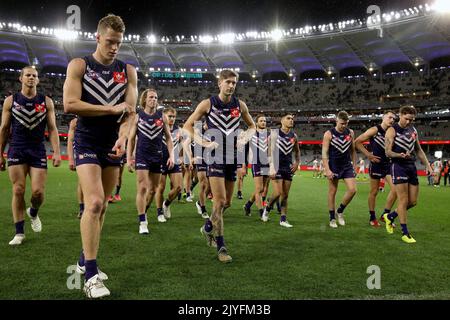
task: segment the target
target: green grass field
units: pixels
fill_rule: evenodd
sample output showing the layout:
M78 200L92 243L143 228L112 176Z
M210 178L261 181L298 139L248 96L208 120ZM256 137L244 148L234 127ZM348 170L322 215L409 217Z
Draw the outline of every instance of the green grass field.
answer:
M242 210L245 200L234 199L233 206L225 214L225 240L234 262L223 266L217 259L215 249L209 248L199 231L203 220L196 212L194 204L175 202L172 206L172 219L166 224L158 224L153 204L149 218L150 236L139 236L135 203L135 175L125 172L121 203L110 205L104 227L98 260L100 268L109 275L107 286L111 291L110 299L387 299L450 299L450 288L448 274L450 263L450 224L448 204L450 188L432 189L422 178L419 205L410 212L409 229L418 242L409 246L401 241L401 232L397 229L394 235L388 235L384 228L373 229L368 226L367 200L368 182L358 183L358 194L346 211L347 226L333 230L328 227L327 184L325 180L313 179L310 173L298 172L294 179L290 196L288 220L295 228L287 229L278 226L278 214L272 213L269 223L262 223L255 208L251 217L245 217ZM67 289L67 268L76 263L81 247L75 190L76 186L76 174L68 171L66 162L62 168L50 168L45 202L40 211L43 229L41 234L33 233L27 218L25 229L27 238L22 246L11 248L8 244L14 234L10 205L11 189L7 173L0 173L0 278L0 299L84 299L83 291ZM381 289L369 290L366 284L368 276L367 269L371 264L381 268ZM244 197L249 197L253 186L252 178L245 179ZM382 209L387 194L383 193L379 198L377 217ZM27 190L27 206L29 202L29 190Z

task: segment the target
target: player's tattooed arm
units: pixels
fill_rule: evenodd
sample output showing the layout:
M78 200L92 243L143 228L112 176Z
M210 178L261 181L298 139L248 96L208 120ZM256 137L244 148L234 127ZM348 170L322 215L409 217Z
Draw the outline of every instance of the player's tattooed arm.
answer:
M380 157L374 155L366 149L363 143L367 141L373 137L378 133L378 130L376 126L370 128L365 132L358 137L357 137L355 141L355 145L356 149L365 155L371 162L378 163L381 161Z
M385 138L385 153L387 157L392 158L405 158L409 157L409 154L405 153L397 153L392 150L396 133L394 128L389 128L386 133Z

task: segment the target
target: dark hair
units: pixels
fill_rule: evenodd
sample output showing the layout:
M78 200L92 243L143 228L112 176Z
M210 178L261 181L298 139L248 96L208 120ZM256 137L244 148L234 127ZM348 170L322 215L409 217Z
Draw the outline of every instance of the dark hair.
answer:
M402 115L411 114L415 116L417 115L417 111L414 106L404 106L400 108L399 113Z
M259 114L258 116L257 114L256 121L257 123L259 119L263 117L267 117L263 114Z

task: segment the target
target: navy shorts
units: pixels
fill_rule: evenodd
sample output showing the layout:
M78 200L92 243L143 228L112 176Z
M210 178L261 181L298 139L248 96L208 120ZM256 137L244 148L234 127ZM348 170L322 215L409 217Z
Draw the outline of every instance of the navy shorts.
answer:
M161 166L162 167L161 172L163 175L167 175L177 173L181 173L182 171L180 166L178 165L174 165L172 169L169 170L168 166L166 164L167 160L166 162L163 162Z
M136 157L135 166L136 170L146 170L150 172L151 173L162 173L162 164L161 159L157 159L146 154L138 151L136 153Z
M207 172L207 167L206 163L200 163L202 164L197 164L195 165L197 172Z
M207 176L210 177L214 177L225 178L225 180L230 181L236 181L237 175L237 165L229 164L212 164L207 166Z
M47 159L45 146L42 144L34 146L26 146L22 147L14 146L10 146L8 150L7 157L8 166L21 165L26 164L34 168L47 169Z
M391 167L391 174L394 185L408 183L415 186L419 185L419 179L418 181L417 171L416 167L414 163L409 163L403 164L397 163L393 163Z
M273 180L283 180L292 181L293 175L294 175L291 170L290 168L279 168L274 177Z
M253 177L260 177L269 176L269 169L270 169L269 165L263 165L253 164L252 167L252 173Z
M371 163L369 169L369 174L372 179L379 179L384 178L388 175L391 175L391 166L389 162L383 162L381 163Z
M344 166L333 166L330 162L330 169L334 174L334 179L339 179L337 180L344 179L354 178L356 177L356 173L351 163L348 164Z
M115 153L110 149L106 148L81 146L78 144L74 144L74 155L76 167L85 164L94 164L98 165L102 168L111 167L117 167L121 165L121 159L113 159L107 154L111 153Z

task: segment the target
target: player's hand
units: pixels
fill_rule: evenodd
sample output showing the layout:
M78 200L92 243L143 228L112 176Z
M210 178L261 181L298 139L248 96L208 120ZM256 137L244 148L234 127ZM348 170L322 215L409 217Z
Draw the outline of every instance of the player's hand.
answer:
M6 169L6 161L2 154L0 156L0 171L5 171Z
M328 179L333 180L335 176L335 174L330 170L325 170L325 175Z
M189 170L192 171L194 170L194 165L191 163L189 166Z
M274 167L272 166L270 166L269 171L269 176L271 179L275 179L276 175L276 171Z
M126 151L126 138L124 137L119 137L116 142L112 150L112 151L116 153L109 153L108 156L113 159L116 160L118 160L122 158Z
M168 159L166 164L169 170L173 169L174 165L174 161L170 156L169 159Z
M129 159L128 157L127 162L127 167L129 172L132 173L134 172L135 168L135 160L133 159Z
M405 152L407 153L400 153L401 158L405 159L409 159L411 156L409 152Z
M59 167L61 163L61 155L59 154L54 153L52 159L53 167Z
M76 169L76 167L73 159L70 159L69 162L69 168L71 171L75 171Z
M119 104L112 107L112 111L111 109L113 115L120 115L124 113L130 113L134 111L134 107L129 104L125 102L123 102Z
M370 161L373 163L379 163L381 162L381 158L372 154L370 154L368 158L369 158L369 162Z
M299 164L298 162L294 162L291 166L291 173L295 174L298 169Z

